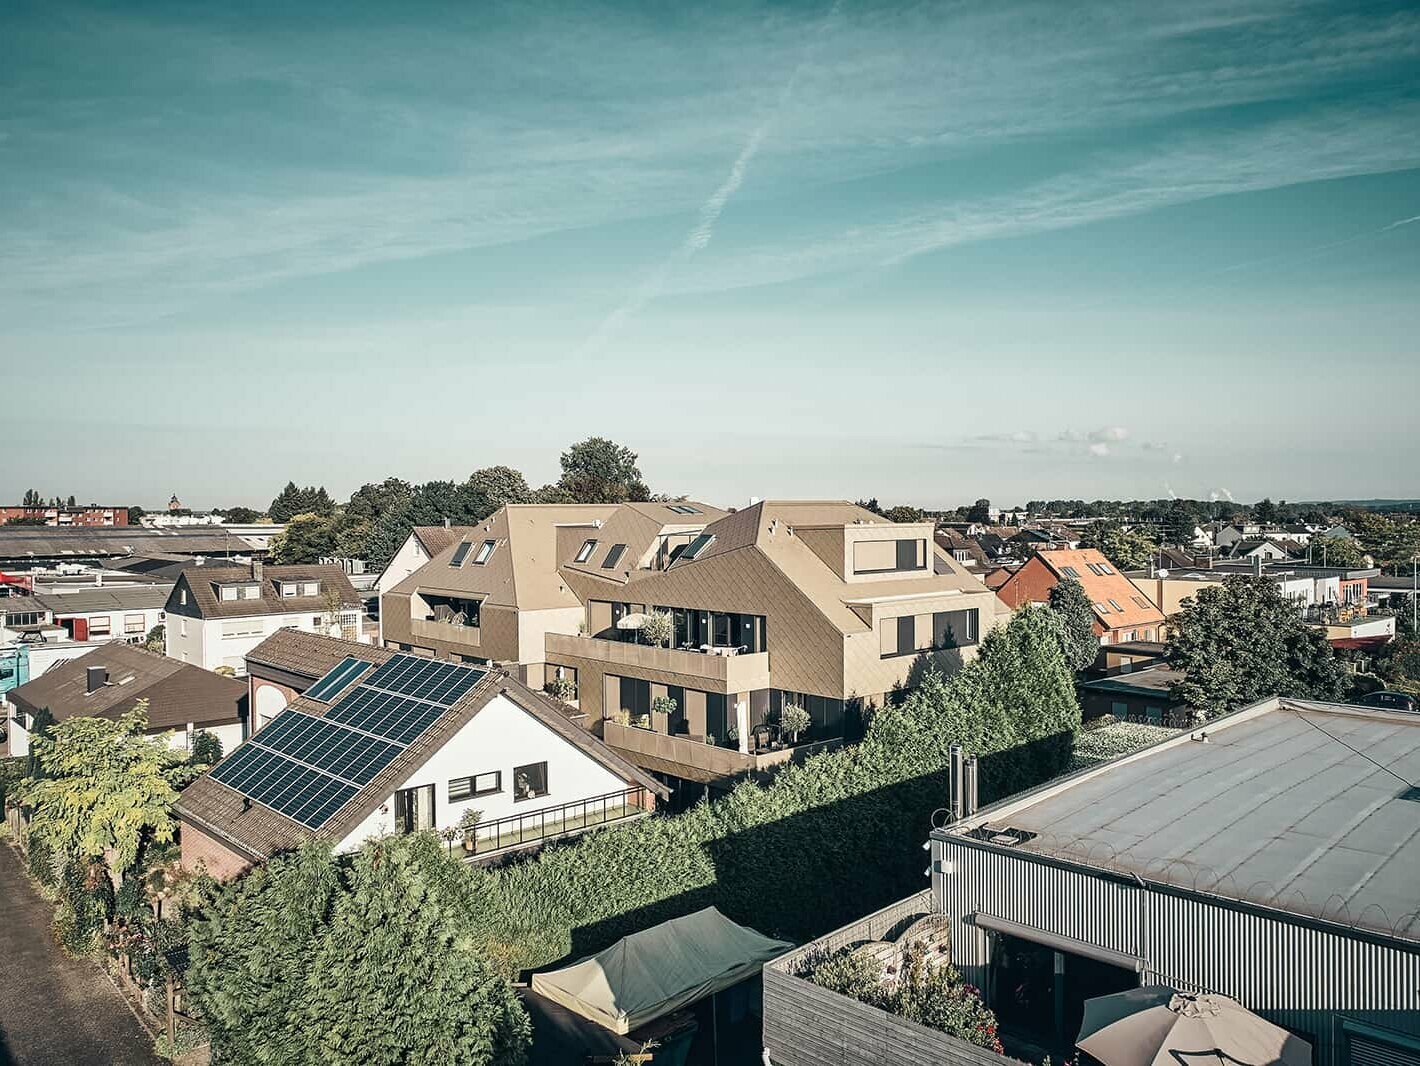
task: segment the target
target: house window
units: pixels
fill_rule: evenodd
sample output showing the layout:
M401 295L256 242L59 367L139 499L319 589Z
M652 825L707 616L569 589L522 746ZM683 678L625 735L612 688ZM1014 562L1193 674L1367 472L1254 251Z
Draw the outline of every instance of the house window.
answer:
M311 626L315 629L319 629L323 624L323 620L322 616L313 616L311 620Z
M1115 611L1119 613L1123 613L1123 608L1117 600L1112 598L1107 601Z
M899 539L878 541L858 541L853 544L853 569L856 574L903 572L925 569L925 541L918 539Z
M585 563L592 555L598 543L596 539L588 539L583 543L576 556L574 561L577 563Z
M220 589L220 599L224 601L232 601L237 599L237 587L225 586Z
M602 569L614 569L619 562L626 548L626 544L615 544L609 551L602 565Z
M450 780L448 786L448 801L455 802L501 792L501 771L494 771Z
M188 602L188 592L186 588L180 590L179 600L180 598L180 604L185 606Z
M482 565L486 563L496 546L496 540L485 540L481 546L474 560L474 565Z
M263 620L259 618L223 622L221 628L221 635L223 639L227 639L262 635L264 631Z
M94 616L90 618L88 629L90 637L101 636L107 636L111 634L111 616Z
M402 834L431 829L435 827L435 786L431 784L413 788L398 790L394 795L395 832Z
M471 547L471 543L466 541L460 543L457 547L450 560L449 565L452 567L460 567L462 566Z
M1080 578L1080 574L1076 568L1072 566L1064 566L1061 572L1065 577L1077 580Z
M288 583L282 582L280 588L280 593L283 598L296 597L299 592L299 585L295 583Z
M948 612L937 612L933 614L933 639L934 647L943 649L973 646L979 642L979 611L975 609Z
M319 582L306 582L302 584L302 595L308 597L313 597L319 594L320 587ZM252 590L255 591L255 586Z
M685 547L679 558L683 560L694 560L715 538L713 534L700 534Z
M1132 601L1138 606L1143 609L1148 609L1151 607L1151 603L1145 598L1139 595L1131 596Z
M548 764L544 761L537 763L514 767L514 802L538 798L548 795Z
M141 614L126 614L124 620L124 632L129 635L146 633L146 616Z
M1105 604L1101 602L1095 602L1093 605L1097 612L1101 614L1106 614L1110 613L1109 607Z
M700 509L689 505L679 504L681 505L672 505L668 508L675 513L686 515L695 515L703 513Z

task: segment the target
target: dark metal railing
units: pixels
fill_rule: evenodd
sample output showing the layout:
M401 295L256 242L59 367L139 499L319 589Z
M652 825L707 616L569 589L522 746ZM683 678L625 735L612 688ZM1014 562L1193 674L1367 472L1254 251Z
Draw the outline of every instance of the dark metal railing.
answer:
M471 856L484 855L507 848L538 843L552 838L648 813L654 810L654 795L645 787L637 787L522 814L516 814L478 825L477 829L465 838L465 852Z

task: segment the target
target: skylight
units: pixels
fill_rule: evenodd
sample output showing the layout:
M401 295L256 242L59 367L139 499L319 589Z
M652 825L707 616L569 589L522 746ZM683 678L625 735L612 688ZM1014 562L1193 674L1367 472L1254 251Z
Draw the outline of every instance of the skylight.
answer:
M473 561L475 565L482 565L486 563L496 546L496 540L490 540L484 541Z
M462 566L468 553L471 548L471 542L464 541L459 544L450 560L449 565L453 567L458 567Z
M669 505L669 509L676 513L686 515L695 515L704 513L701 510L693 506L685 504L677 504L673 505Z
M1064 566L1061 571L1066 577L1078 580L1080 576L1077 570L1072 566Z
M602 569L614 569L620 560L626 548L626 544L615 544L609 551L602 565Z
M592 555L598 543L596 539L588 539L583 543L576 556L574 561L578 563L585 563Z
M701 533L687 545L680 555L680 560L693 560L715 539L714 535Z

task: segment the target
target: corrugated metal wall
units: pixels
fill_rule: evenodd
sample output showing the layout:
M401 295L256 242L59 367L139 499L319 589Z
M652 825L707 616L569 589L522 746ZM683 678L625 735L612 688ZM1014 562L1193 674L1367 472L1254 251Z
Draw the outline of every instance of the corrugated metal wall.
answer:
M1017 854L933 839L933 903L952 919L953 959L968 981L986 989L990 946L986 932L963 920L978 911L1145 959L1142 982L1227 994L1273 1022L1306 1034L1315 1046L1317 1066L1344 1066L1343 1022L1348 1019L1420 1037L1420 949L1412 950L1374 940L1135 883L1122 877L1064 868Z

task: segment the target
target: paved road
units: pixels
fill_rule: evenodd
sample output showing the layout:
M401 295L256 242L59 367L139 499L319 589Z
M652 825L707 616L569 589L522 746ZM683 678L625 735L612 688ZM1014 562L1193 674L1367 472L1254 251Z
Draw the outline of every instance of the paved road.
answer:
M7 844L0 843L0 1066L156 1066L164 1061L155 1056L150 1038L111 983L92 961L68 959L48 932L53 908L37 896L21 868L18 853Z

